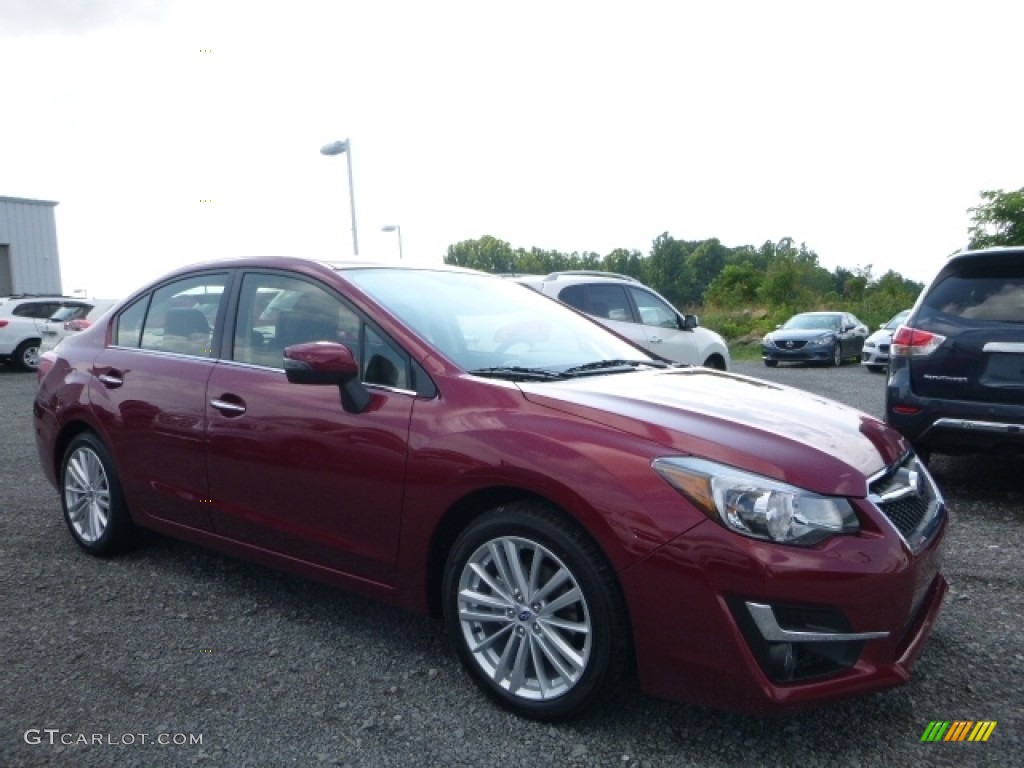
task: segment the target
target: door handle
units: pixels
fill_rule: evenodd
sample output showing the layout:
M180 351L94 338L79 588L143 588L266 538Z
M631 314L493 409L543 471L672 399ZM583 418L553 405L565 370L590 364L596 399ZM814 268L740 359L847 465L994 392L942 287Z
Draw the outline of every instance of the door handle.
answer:
M210 401L210 405L226 416L231 417L243 415L247 410L244 404L237 402L233 402L225 399L215 398Z
M109 389L115 389L123 385L123 377L120 372L112 369L111 371L98 375L98 379L103 385Z
M649 343L656 344L662 343L662 339L661 338L657 336L653 336L648 339Z

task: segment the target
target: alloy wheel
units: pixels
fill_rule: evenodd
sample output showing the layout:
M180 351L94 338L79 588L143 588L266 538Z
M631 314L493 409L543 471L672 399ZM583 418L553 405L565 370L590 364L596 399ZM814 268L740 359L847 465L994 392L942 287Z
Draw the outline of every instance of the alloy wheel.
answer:
M109 523L111 504L111 494L110 483L102 462L97 454L89 447L85 445L79 447L68 457L64 474L64 496L68 522L82 542L89 544L97 542L103 535Z
M481 670L494 684L517 698L534 701L560 697L572 690L586 671L591 654L593 639L591 616L584 594L573 573L555 554L535 541L514 535L489 540L475 550L464 565L458 584L458 617L466 647Z

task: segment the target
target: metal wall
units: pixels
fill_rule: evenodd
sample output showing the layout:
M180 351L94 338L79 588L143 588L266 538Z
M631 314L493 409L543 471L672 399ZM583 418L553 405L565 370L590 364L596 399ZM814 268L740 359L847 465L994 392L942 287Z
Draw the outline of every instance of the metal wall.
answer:
M7 197L0 197L0 246L7 246L10 283L13 293L46 293L61 294L62 288L54 210L57 202Z

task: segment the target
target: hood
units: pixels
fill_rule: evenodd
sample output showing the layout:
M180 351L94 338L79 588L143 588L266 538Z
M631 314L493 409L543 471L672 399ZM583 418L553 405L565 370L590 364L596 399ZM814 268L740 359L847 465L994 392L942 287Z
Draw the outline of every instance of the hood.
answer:
M836 335L838 332L832 329L824 328L818 329L779 329L771 332L767 335L771 340L775 342L791 340L806 340L820 337L827 334Z
M642 437L666 447L666 454L695 455L757 473L822 494L863 497L867 492L867 478L897 460L910 448L903 437L880 420L826 398L762 380L701 368L688 368L585 377L555 383L523 383L519 385L529 401Z
M880 329L868 336L865 341L865 344L874 343L874 344L889 343L895 332L894 330Z

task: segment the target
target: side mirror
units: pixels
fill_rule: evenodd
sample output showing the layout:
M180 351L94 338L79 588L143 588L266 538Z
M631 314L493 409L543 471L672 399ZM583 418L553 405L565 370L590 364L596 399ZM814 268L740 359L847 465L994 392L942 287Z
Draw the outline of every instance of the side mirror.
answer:
M683 318L682 330L695 330L699 325L699 319L696 315L686 314Z
M308 342L285 347L283 365L288 381L295 384L310 385L333 385L339 388L342 406L346 412L360 413L366 410L373 397L359 379L359 367L350 349L344 345L333 342Z

